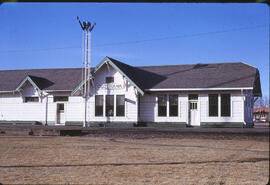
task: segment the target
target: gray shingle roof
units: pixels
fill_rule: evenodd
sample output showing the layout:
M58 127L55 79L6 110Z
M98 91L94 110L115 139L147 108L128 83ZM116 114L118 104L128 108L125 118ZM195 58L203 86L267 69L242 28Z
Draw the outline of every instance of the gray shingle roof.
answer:
M256 68L251 67L248 65L241 63L219 63L215 64L205 64L183 65L160 66L140 67L140 69L157 74L165 78L157 84L150 88L211 88L220 88L243 87L253 87L256 72Z
M253 87L255 83L257 87L256 90L258 94L261 90L259 79L259 74L257 69L241 62L233 63L221 63L199 64L176 65L156 66L131 66L116 60L108 57L111 61L131 79L137 86L143 90L147 89L182 88L232 88ZM14 70L0 71L0 91L7 91L14 90L23 79L28 75L41 89L48 90L73 90L78 86L81 81L81 68L65 68L61 69L44 69L22 70Z
M22 80L23 80L28 76L43 90L72 90L80 83L81 79L81 69L79 68L67 68L65 69L41 69L19 70L10 70L0 71L0 91L10 91L15 90Z
M256 84L255 94L261 94L261 90L258 70L256 68L241 62L231 63L220 63L198 64L175 65L155 66L137 66L133 67L126 64L120 62L114 59L108 58L113 62L133 80L140 88L144 90L149 89L162 89L185 88L235 88L252 87Z

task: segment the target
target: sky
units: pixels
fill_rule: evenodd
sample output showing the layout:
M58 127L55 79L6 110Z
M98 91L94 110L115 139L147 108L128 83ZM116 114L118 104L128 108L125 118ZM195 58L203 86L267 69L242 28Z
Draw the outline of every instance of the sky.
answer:
M106 55L133 66L152 65L187 64L206 63L233 62L244 62L258 68L260 73L263 96L269 96L269 8L266 4L210 3L3 3L0 7L0 70L46 68L73 68L82 66L82 31L75 17L79 16L82 21L96 22L96 26L92 32L91 67L96 66Z

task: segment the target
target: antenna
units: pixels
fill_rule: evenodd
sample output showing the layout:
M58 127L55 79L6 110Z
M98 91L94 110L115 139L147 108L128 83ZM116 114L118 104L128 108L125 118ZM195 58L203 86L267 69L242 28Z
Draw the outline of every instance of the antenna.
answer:
M83 36L84 42L82 45L82 61L83 59L82 66L83 64L82 71L82 82L84 83L82 87L82 97L83 97L85 101L84 108L85 112L84 113L84 121L83 126L84 128L87 124L87 100L89 99L90 93L90 80L92 79L91 70L91 46L91 32L95 26L97 24L95 23L94 22L93 26L91 26L91 22L85 21L81 22L78 16L77 15L77 19L83 31Z

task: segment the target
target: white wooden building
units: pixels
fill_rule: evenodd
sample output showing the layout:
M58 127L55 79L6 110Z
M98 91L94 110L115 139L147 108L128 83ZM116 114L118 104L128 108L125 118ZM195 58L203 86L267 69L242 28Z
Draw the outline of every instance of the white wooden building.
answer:
M125 125L141 124L154 125L165 125L239 127L253 124L253 104L256 97L261 96L260 78L258 69L242 62L232 63L222 63L152 66L131 66L106 56L92 71L93 78L90 82L90 97L87 102L87 121L90 126L99 124L114 125L120 124ZM78 68L71 69L43 69L21 70L10 70L0 71L0 123L38 122L50 125L72 125L81 124L84 120L84 101L81 90L85 83L82 79L82 69Z

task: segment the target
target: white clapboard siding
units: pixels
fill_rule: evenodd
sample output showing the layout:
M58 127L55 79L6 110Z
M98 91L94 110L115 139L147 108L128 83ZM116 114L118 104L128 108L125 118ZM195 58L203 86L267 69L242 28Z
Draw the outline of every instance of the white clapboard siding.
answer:
M243 109L242 111L243 102L241 101L232 101L232 109L233 109L232 113L232 117L235 118L241 118L243 115Z
M84 103L82 102L67 102L69 103L65 103L65 120L68 121L83 121L84 119Z
M23 102L23 98L18 95L7 95L3 96L0 96L0 103L3 104L11 104L16 103L14 104L18 103L22 103Z
M140 121L145 122L154 122L155 120L155 112L156 100L154 95L148 95L144 94L146 95L140 97L140 109L139 107L140 113Z
M135 88L118 72L111 66L109 65L103 65L96 74L94 80L93 85L91 88L91 96L88 101L88 115L87 119L91 122L94 121L108 122L106 121L113 122L137 122L138 118L137 109L137 97ZM100 117L100 116L95 117L95 95L103 95L104 101L104 113L103 111L104 116ZM116 116L116 95L125 95L125 116ZM114 116L110 117L106 117L105 114L105 110L106 102L105 104L106 95L114 95ZM103 87L107 85L105 81L106 77L114 77L114 83L112 83L118 87L116 88L104 88L106 87Z
M29 120L44 121L45 119L45 108L44 104L38 102L36 103L1 103L0 106L0 112L1 120L14 120L25 121Z
M203 122L243 122L243 96L238 94L235 94L231 93L231 116L229 117L222 117L220 114L220 110L219 112L219 116L215 117L210 117L209 114L209 107L208 94L200 94L200 117L201 118L200 121ZM219 102L219 111L221 108L221 106Z
M96 73L90 90L91 94L87 102L87 121L92 122L135 122L139 121L144 122L166 122L171 123L184 122L188 123L189 112L188 107L188 92L167 92L161 93L166 95L173 94L178 94L178 117L169 117L169 103L167 99L167 116L163 117L158 117L157 97L158 93L140 95L132 84L127 81L122 75L111 66L105 64ZM24 103L24 97L31 96L39 97L41 94L35 90L29 82L26 82L22 87L20 92L0 94L0 120L39 121L43 123L48 122L51 124L55 123L57 118L57 103L64 103L65 121L84 121L84 114L85 108L84 99L80 96L70 96L70 92L51 92L51 94L43 93L42 98L37 102ZM251 123L253 118L253 96L252 91L246 92L246 94L234 91L230 91L231 97L231 117L221 117L220 112L220 95L219 98L219 116L215 117L209 117L209 106L208 93L212 92L198 92L198 107L199 117L198 122L242 122ZM125 95L125 116L116 116L116 95ZM104 100L103 105L104 109L103 116L99 117L95 117L95 95L103 95ZM106 105L105 100L107 95L114 95L114 116L110 117L105 116ZM69 96L69 102L53 102L53 96ZM114 88L107 88L108 84L105 81L106 77L114 77L114 83L108 85L114 85ZM140 99L140 103L138 106L138 97Z
M157 100L157 94L153 94L151 95L145 95L140 98L140 118L139 118L141 122L176 122L174 123L181 122L186 122L186 115L187 95L181 95L183 94L178 95L178 116L174 117L170 117L169 114L169 105L167 102L167 116L163 117L159 117L158 115ZM176 94L178 93L174 93L172 94Z
M42 103L38 102L34 102L24 103L23 101L24 97L29 96L38 96L38 94L34 88L33 88L29 82L28 82L22 87L21 94L18 92L8 94L4 94L0 96L1 97L0 110L0 120L15 121L44 121L45 119L45 107Z
M135 88L118 72L111 67L104 65L97 73L95 76L94 84L91 88L91 93L92 95L88 101L87 105L88 111L87 117L87 121L98 121L127 122L137 122L138 118L137 109L137 97ZM11 121L9 120L28 121L40 121L44 123L47 122L51 124L56 122L57 114L57 103L64 103L65 107L65 121L84 121L84 99L80 96L69 96L69 102L53 102L53 96L66 96L70 94L66 92L52 92L49 95L45 93L46 96L39 100L39 102L32 102L27 103L23 102L24 97L30 96L38 96L40 95L32 86L28 81L21 87L21 93L17 92L14 94L0 94L0 120L4 120ZM114 95L115 99L115 107L114 112L116 116L116 95L125 95L126 102L125 103L125 116L123 117L114 116L109 118L105 117L105 110L103 117L95 117L94 113L95 103L95 94L100 95L104 95L104 101L106 95L109 94ZM100 88L105 84L106 86L105 79L108 76L114 77L114 84L119 86L118 88L109 90L105 88ZM104 111L105 109L105 100L104 102Z
M179 116L177 117L169 117L168 115L165 117L158 117L157 114L157 105L156 94L149 95L145 95L140 98L140 121L145 122L188 122L188 94L179 93ZM245 95L231 93L231 116L229 117L223 117L219 115L220 116L214 117L209 117L209 109L208 94L201 93L197 93L199 94L198 101L198 110L200 115L199 120L201 122L243 122L244 117L242 116L244 115L243 110L243 96ZM220 108L220 103L219 105L219 110Z

